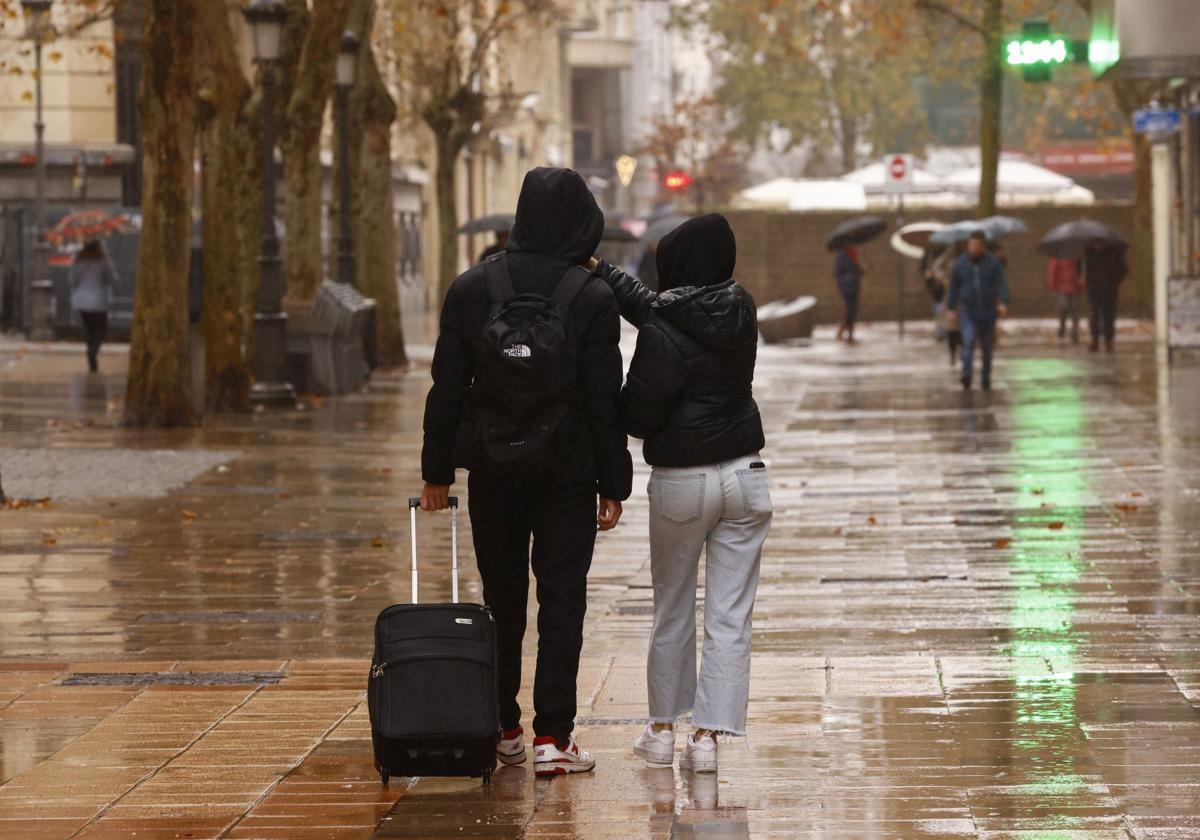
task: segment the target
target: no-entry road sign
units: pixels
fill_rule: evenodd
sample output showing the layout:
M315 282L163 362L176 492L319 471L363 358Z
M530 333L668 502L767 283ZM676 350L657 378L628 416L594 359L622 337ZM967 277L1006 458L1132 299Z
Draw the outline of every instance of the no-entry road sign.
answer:
M912 184L914 167L912 155L896 153L887 155L884 160L884 168L885 188L889 190L902 191Z

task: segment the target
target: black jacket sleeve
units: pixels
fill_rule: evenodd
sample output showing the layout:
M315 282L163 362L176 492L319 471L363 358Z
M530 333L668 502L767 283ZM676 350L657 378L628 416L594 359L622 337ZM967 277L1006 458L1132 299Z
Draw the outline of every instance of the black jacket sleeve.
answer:
M656 293L647 288L642 282L612 265L601 261L596 274L606 282L616 298L620 314L634 326L640 329L651 314L651 306L657 297Z
M621 415L628 434L645 440L664 430L667 426L671 413L683 392L687 379L686 365L674 343L660 330L651 325L639 332L636 348L621 397Z
M433 384L427 396L423 427L424 441L422 452L422 476L424 481L439 485L452 485L455 479L453 452L457 430L462 417L463 403L473 375L469 349L464 342L459 284L453 283L447 293L440 318L440 330L432 364Z
M595 460L598 493L602 497L622 502L630 496L632 485L632 463L628 448L628 440L622 425L618 409L623 367L620 349L620 319L613 296L604 291L604 301L590 321L582 338L579 365L585 413Z

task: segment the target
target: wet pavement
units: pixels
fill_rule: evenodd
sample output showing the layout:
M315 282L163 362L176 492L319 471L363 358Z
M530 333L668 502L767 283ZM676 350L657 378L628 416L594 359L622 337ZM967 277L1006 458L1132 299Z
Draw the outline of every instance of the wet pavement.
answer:
M120 375L81 376L76 355L0 343L0 451L21 450L20 476L0 463L6 491L25 498L0 511L0 838L736 837L865 838L1017 838L1067 840L1200 838L1200 364L1157 365L1148 342L1129 335L1113 357L1061 346L1034 327L1004 337L992 395L961 392L942 350L920 335L900 344L882 327L851 349L821 337L809 348L764 349L756 388L765 416L776 514L756 610L749 738L722 745L718 777L647 767L628 751L645 718L644 655L651 608L643 466L620 529L601 537L591 580L577 735L599 760L595 774L543 781L522 767L500 770L490 792L471 780L400 779L383 789L372 769L364 690L375 613L408 597L406 500L417 485L420 416L428 369L376 377L363 395L307 402L301 411L216 419L195 431L122 430L117 423ZM447 521L422 518L423 599L449 599ZM464 557L464 597L480 598L470 554ZM102 358L102 369L122 369L120 352Z

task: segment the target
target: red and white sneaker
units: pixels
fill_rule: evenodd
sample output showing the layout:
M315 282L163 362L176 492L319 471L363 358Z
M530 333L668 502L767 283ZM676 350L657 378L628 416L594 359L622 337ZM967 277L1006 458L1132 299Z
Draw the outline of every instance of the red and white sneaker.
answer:
M566 744L560 744L553 736L537 736L534 741L534 766L536 775L545 777L593 770L595 762L590 753L579 749L573 738L569 738Z
M523 740L523 728L519 726L512 729L503 731L497 746L497 756L500 762L507 766L522 764L526 759L526 750Z

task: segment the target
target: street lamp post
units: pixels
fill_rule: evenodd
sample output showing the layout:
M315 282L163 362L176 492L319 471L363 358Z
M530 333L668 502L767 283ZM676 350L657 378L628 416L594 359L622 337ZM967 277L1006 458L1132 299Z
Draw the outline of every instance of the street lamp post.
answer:
M261 69L263 138L262 155L263 204L260 255L260 286L254 322L254 383L251 389L251 400L254 405L283 406L295 404L295 391L286 376L286 343L287 315L282 311L283 281L278 239L275 230L275 186L273 109L274 105L275 65L280 56L286 9L280 0L254 0L242 11L251 31L254 57Z
M36 107L35 130L36 137L35 158L35 232L33 277L30 287L30 320L29 339L44 341L54 339L54 286L49 274L48 245L46 238L46 166L44 140L42 63L42 47L49 30L52 0L22 0L26 37L33 41L35 56L35 91Z
M348 30L343 33L336 65L337 104L339 120L338 142L339 146L339 211L340 231L338 249L338 281L354 286L356 268L351 226L351 197L349 155L349 96L355 81L360 43L358 36Z

